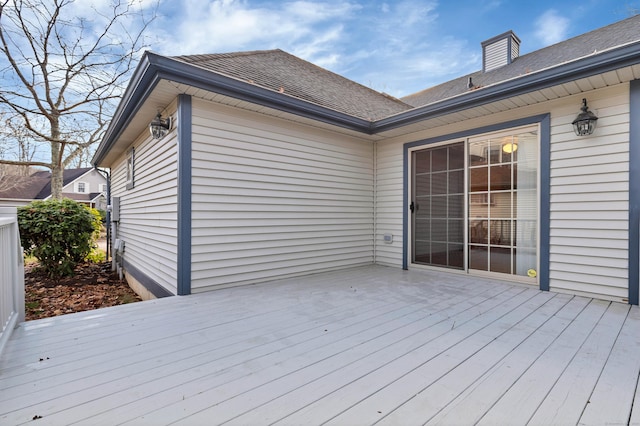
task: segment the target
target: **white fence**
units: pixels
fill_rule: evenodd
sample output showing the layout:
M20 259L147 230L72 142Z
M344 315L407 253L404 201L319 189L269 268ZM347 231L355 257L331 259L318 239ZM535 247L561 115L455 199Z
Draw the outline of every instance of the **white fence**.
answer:
M17 323L23 322L25 317L24 286L24 262L20 243L17 219L17 208L0 208L0 324L2 325L0 337L0 355Z

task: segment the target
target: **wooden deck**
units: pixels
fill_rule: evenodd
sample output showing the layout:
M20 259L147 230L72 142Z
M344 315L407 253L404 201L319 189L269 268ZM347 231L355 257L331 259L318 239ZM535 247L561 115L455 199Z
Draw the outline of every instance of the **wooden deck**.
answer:
M367 267L128 305L24 323L16 330L0 360L0 425L134 424L243 425L281 424L390 425L437 424L538 424L640 424L637 387L640 369L640 309L627 305L541 291L524 286L445 273Z

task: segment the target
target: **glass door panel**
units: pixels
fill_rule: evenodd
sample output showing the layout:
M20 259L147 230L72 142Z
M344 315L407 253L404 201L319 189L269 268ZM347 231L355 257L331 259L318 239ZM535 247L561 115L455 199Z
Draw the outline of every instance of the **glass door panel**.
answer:
M511 135L469 140L469 180L468 189L469 211L469 235L468 258L469 269L495 272L525 276L530 275L537 269L537 184L538 142L537 131L525 131Z
M412 259L414 263L460 269L464 269L464 230L465 206L464 164L465 160L464 142L413 152L413 174Z

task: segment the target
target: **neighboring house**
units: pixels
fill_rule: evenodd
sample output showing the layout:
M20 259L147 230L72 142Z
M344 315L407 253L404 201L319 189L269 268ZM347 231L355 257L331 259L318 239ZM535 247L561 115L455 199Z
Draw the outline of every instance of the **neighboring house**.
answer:
M63 185L62 196L81 202L97 209L106 210L106 197L107 181L106 176L94 168L64 169L63 176ZM35 200L45 200L51 198L51 173L47 171L38 171L27 177L15 176L0 176L0 206L6 207L13 206L23 206Z
M509 31L483 43L483 70L398 100L355 83L279 50L175 57L145 53L93 161L98 166L111 168L111 192L116 198L115 237L124 243L118 259L130 282L162 297L374 263L401 268L446 269L452 273L490 277L533 285L543 289L638 304L640 196L640 15L519 57L519 38ZM581 111L583 97L598 120L594 134L577 137L571 124ZM152 138L147 128L158 112L172 120L168 134Z
M42 176L38 171L33 175L28 176L6 175L0 176L0 207L14 207L23 206L36 199L45 186L50 182L50 177Z

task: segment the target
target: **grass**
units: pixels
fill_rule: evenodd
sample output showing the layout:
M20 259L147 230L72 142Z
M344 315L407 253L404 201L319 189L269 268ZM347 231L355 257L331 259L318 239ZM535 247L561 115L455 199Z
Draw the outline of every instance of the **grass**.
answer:
M122 304L127 304L140 301L136 297L129 294L126 294L119 296L119 299Z
M35 309L39 307L41 302L37 301L26 302L25 307L28 309Z

